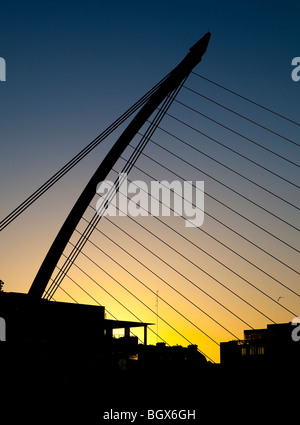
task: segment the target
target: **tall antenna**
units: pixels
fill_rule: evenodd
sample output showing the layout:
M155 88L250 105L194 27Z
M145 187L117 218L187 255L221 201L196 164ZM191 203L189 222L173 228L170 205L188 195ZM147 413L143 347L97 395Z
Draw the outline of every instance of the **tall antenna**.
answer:
M159 291L157 289L156 294L156 329L157 341L156 341L158 344L158 301L159 297L158 295Z

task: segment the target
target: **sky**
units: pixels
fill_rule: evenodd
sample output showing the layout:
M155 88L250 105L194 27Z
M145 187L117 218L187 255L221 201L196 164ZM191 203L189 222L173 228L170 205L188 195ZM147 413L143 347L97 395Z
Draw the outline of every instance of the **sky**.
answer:
M196 72L298 122L300 84L291 79L292 59L300 55L299 38L299 3L295 1L278 2L266 1L146 1L28 1L2 1L0 12L0 55L6 62L6 81L0 81L0 138L1 142L0 171L0 215L2 219L76 154L179 63L193 45L209 30L212 34L208 49ZM144 218L141 223L169 240L172 246L182 250L189 259L239 290L241 295L267 313L265 317L229 297L229 292L205 276L196 268L141 229L126 222L125 228L143 240L170 264L176 263L182 274L195 282L201 281L201 288L239 314L244 313L244 323L178 276L167 264L155 262L149 251L145 252L112 223L105 223L108 234L124 245L146 265L169 281L180 291L241 338L247 322L256 327L265 327L272 314L277 322L292 320L292 315L272 304L268 298L259 296L236 275L232 274L196 248L150 218ZM1 233L0 277L5 283L5 291L27 292L43 259L66 216L96 168L114 141L113 136L106 141ZM149 301L152 311L139 307L127 291L116 286L115 293L141 316L141 320L156 323L164 338L172 343L187 344L154 315L157 305L156 292L181 308L196 326L177 316L159 299L159 309L162 317L169 317L180 331L218 362L218 347L197 328L202 329L218 341L232 339L224 329L217 330L216 323L163 285L151 273L105 238L98 242L103 249L151 285L152 292L146 296L140 286L134 286L132 279L95 248L91 246L97 264L104 264L116 273L115 278ZM152 144L144 152L166 162L170 168L189 180L203 180L210 194L228 203L271 232L276 229L278 237L295 246L300 239L294 230L229 192L206 175L213 174L245 195L253 195L253 187L206 157L201 159L161 131L152 138L166 144L173 152L191 162L207 174L200 174ZM205 153L242 173L299 205L299 196L295 188L264 173L211 141L205 140L167 115L164 120L165 129L190 142ZM254 160L298 183L297 168L289 163L245 143L241 146L239 140L176 102L170 112ZM299 153L296 146L265 133L259 128L253 129L248 122L242 121L183 88L178 99L209 115L248 134L291 161L299 161ZM238 99L192 74L186 83L189 87L246 114L292 139L299 140L299 128ZM273 289L267 277L238 259L221 246L216 247L207 234L182 227L175 218L167 222L186 237L219 258L276 299L283 294L281 286ZM229 244L260 267L266 266L267 270L296 290L299 280L267 255L252 251L235 235L206 216L202 229ZM296 209L255 188L255 199L296 226L299 221ZM265 232L260 232L254 242L296 268L297 260L295 252L282 243L275 243ZM256 236L253 226L230 214L211 198L206 198L207 212L217 211L220 219L229 226L234 225L246 236ZM133 320L132 316L100 291L98 300L121 319ZM141 157L138 164L159 179L168 176L152 162ZM299 312L298 300L284 292L284 301L290 310ZM113 291L114 284L101 275L99 279ZM87 269L97 277L100 271L89 263ZM87 285L86 278L73 269L74 276ZM80 302L90 302L82 296L74 288ZM135 171L133 178L145 178ZM124 226L124 222L113 220L114 224ZM79 265L87 260L81 257Z

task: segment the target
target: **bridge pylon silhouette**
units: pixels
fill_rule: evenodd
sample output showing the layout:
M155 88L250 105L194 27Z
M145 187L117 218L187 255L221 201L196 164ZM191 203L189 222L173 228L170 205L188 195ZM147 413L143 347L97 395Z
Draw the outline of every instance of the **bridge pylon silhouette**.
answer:
M183 60L159 83L154 91L115 143L95 172L78 199L65 221L49 250L29 290L28 295L33 299L41 299L53 272L69 240L81 218L96 192L97 184L105 179L112 168L121 155L140 129L153 113L169 96L173 96L163 105L167 108L176 95L181 85L186 79L194 68L201 60L206 51L211 35L208 31L196 44L191 47L189 52ZM162 118L160 111L157 120ZM88 237L91 233L91 228L88 232ZM108 207L105 204L103 211Z

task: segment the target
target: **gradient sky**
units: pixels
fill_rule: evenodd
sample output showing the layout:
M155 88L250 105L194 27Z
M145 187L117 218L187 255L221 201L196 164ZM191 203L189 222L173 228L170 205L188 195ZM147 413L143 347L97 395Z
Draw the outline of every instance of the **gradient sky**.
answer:
M1 139L0 196L0 215L2 219L179 63L192 45L208 30L212 33L208 51L195 71L298 122L300 84L291 80L292 58L300 56L299 37L300 2L246 1L150 1L87 1L2 1L0 12L0 56L6 60L6 82L0 82L0 135ZM110 139L83 161L35 204L1 233L0 277L5 283L5 291L27 292L34 277L53 239L74 202L113 141ZM243 112L251 114L268 126L299 141L299 130L247 105ZM192 320L218 340L232 339L225 332L216 330L209 321L166 290L165 296L182 306L184 312L190 312ZM242 338L243 324L237 322L190 288L186 293L201 306L205 305L213 316L221 319ZM295 182L300 182L296 169L245 147L247 154L286 176ZM239 102L191 75L187 85L239 109ZM267 146L295 161L298 154L296 147L256 131L251 137L262 137ZM174 317L174 323L192 341L206 347L212 357L218 361L217 348L191 328ZM210 154L253 177L253 171L212 144L204 143L201 147ZM295 212L258 192L257 196L296 225L299 220ZM180 99L206 113L212 112L211 106L185 92ZM235 265L259 284L261 277L228 254L224 254L228 264ZM209 259L201 259L200 264L240 287L240 282L212 264ZM237 303L236 307L255 326L266 327L267 318L259 318ZM184 273L190 272L196 281L199 277L198 271L161 248L167 258L180 264ZM111 302L103 293L98 300L117 314L120 319L134 320ZM296 268L298 261L293 252L274 246L274 251ZM211 194L235 204L235 198L208 181ZM235 242L233 237L207 220L205 230L212 230L229 242ZM133 269L152 285L153 291L165 291L146 272L133 265ZM274 223L280 235L295 245L299 239L294 233ZM203 278L203 287L225 302L228 296ZM166 128L188 139L188 132L166 117ZM216 252L205 235L199 236L184 229L184 234ZM184 283L177 281L170 271L161 264L156 268L182 290ZM283 185L277 190L299 204L296 191ZM296 289L299 281L278 269L278 276ZM256 173L259 184L267 183L272 190L278 188L277 182ZM271 314L274 307L266 300L257 299L258 306ZM217 110L215 118L234 125L234 119ZM188 119L188 112L176 104L173 110L176 116ZM291 320L289 315L274 309L276 322ZM190 258L199 259L199 253L190 247L185 247L178 242ZM229 177L227 178L244 193L252 189ZM141 310L141 320L156 321L152 313ZM269 281L262 282L276 300L281 294L280 289L269 290ZM136 254L139 250L118 232L119 238ZM273 243L264 236L257 236L267 251ZM202 180L206 178L188 170L187 179ZM201 118L193 116L191 123L203 130ZM207 172L218 169L207 161L201 164ZM250 254L251 261L269 261L256 253ZM192 161L193 153L178 149L178 153ZM256 296L246 287L242 292L250 301ZM300 311L298 301L291 299L289 308ZM233 218L218 211L227 223L236 222ZM170 165L184 173L186 169L174 161ZM221 130L214 127L211 133L214 137L221 137ZM168 338L168 330L159 322L163 337ZM154 147L147 149L152 155L162 157ZM271 225L269 219L261 215L263 226ZM129 278L118 272L118 276L130 286ZM185 344L174 335L170 339L172 343ZM224 135L223 140L237 146L230 136ZM277 264L267 263L268 270L276 271ZM148 164L148 169L158 176L160 171ZM151 308L155 310L156 298L151 296ZM139 309L132 300L127 300L134 310ZM250 252L236 241L236 248ZM196 136L191 134L189 139L198 144ZM130 267L130 260L124 257L124 264ZM208 206L213 210L217 207L208 201ZM253 210L252 220L260 213ZM239 130L248 130L245 122ZM140 259L147 263L147 253ZM157 133L157 140L162 140L162 134ZM111 234L116 235L116 229L110 229ZM171 319L173 313L165 312ZM228 306L235 302L228 299ZM158 226L154 222L146 226ZM163 303L159 303L163 315Z

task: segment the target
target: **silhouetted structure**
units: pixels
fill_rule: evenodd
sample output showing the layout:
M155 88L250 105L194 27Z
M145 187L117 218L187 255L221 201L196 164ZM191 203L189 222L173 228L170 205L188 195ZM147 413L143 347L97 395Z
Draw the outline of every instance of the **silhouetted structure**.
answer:
M105 307L59 302L51 302L43 299L39 300L34 300L26 294L0 292L0 316L6 321L6 342L0 346L0 357L4 356L9 363L17 351L22 358L15 359L20 365L26 363L29 369L29 362L36 372L36 364L50 360L64 363L62 359L68 359L69 364L84 363L94 364L98 371L104 370L109 367L118 367L119 358L125 359L137 353L138 338L130 335L130 328L144 327L144 343L147 344L147 331L148 323L112 320L105 319ZM113 337L113 329L124 329L124 337L117 339Z
M94 196L96 188L98 183L105 180L108 174L131 141L153 113L165 99L169 95L177 90L194 68L201 60L206 51L211 35L208 31L198 42L189 49L189 53L184 58L161 82L130 123L115 143L95 172L76 202L52 244L29 290L29 295L35 299L40 299L46 289L47 285L59 259L69 240L81 218Z
M95 373L111 370L142 370L146 368L150 370L168 370L178 372L187 368L198 368L207 365L205 356L200 353L196 345L191 345L187 347L177 346L168 346L164 343L159 343L155 346L147 346L147 330L149 323L112 320L105 319L105 307L59 302L51 302L43 299L36 301L26 294L1 292L0 297L0 316L6 321L6 344L0 346L0 357L4 354L10 358L17 345L22 348L22 363L30 359L38 363L42 361L53 360L53 354L60 360L68 358L69 363L86 362L95 364ZM130 336L130 328L144 327L144 344L139 344L137 336ZM119 338L113 338L114 329L124 329L124 336Z
M290 323L285 323L281 324L270 324L264 329L244 330L244 340L224 342L220 344L221 364L225 366L237 366L274 367L279 369L286 367L290 364L298 364L300 357L300 342L295 342L292 338L292 332L295 327Z
M149 370L154 370L158 372L162 371L167 372L169 371L175 373L185 372L189 370L195 371L207 365L206 357L200 353L197 345L190 345L187 347L183 347L179 345L171 346L167 346L163 341L155 345L141 346L139 347L138 356L138 360L141 368L146 368Z
M106 385L105 394L101 393L101 400L112 391L115 400L117 390L122 399L142 381L144 392L147 386L146 379L140 380L140 370L148 369L163 357L162 364L166 362L180 368L187 363L192 364L206 364L205 360L195 347L185 348L155 347L146 352L148 323L105 320L105 307L47 301L51 299L62 279L76 259L107 207L107 201L103 204L100 215L97 211L58 273L59 278L51 283L45 292L57 263L76 227L95 194L98 182L104 181L116 162L137 133L161 104L164 114L174 99L186 78L201 60L206 51L211 35L208 31L192 48L181 62L128 111L139 111L119 137L95 172L79 197L53 242L27 294L0 293L0 317L4 318L6 325L6 342L0 345L0 362L6 366L0 378L15 392L15 388L24 385L21 392L22 396L28 389L28 381L37 389L38 396L41 388L56 388L61 385L66 385L68 389L94 389L95 384L101 383L101 390ZM152 133L147 132L147 137L142 138L138 147L128 162L131 168L137 158L136 152L140 153L161 119L163 115L159 109L155 118L149 127ZM130 328L144 327L144 352L138 342L138 338L130 336ZM113 337L113 329L124 328L124 337L117 339ZM47 415L54 405L51 399L51 405L46 408ZM43 405L45 401L45 395L42 391ZM35 404L37 400L33 398L30 404ZM135 363L131 357L139 359ZM55 393L55 401L59 398ZM77 402L76 409L81 404ZM174 387L170 381L169 386Z
M146 333L148 324L125 321L105 320L105 307L65 303L42 300L37 301L25 294L1 292L0 297L0 316L5 319L7 327L7 341L0 344L1 382L6 393L11 393L10 400L15 401L17 391L21 400L26 400L31 419L35 413L41 421L39 414L41 407L34 409L36 401L40 396L40 405L44 407L45 399L56 402L61 399L59 407L50 404L50 412L63 423L70 421L70 413L76 422L80 409L81 419L87 421L87 413L91 420L85 423L94 423L100 413L115 406L119 409L138 409L167 408L171 400L173 409L186 408L197 409L197 418L201 417L206 409L208 414L216 407L221 410L227 407L226 393L238 404L245 402L245 390L249 388L247 397L254 396L248 385L250 381L254 383L256 402L271 392L278 379L282 382L289 374L278 374L278 366L289 360L294 367L298 364L300 344L291 339L292 324L269 325L267 329L245 331L245 340L221 343L221 355L222 365L213 365L199 352L197 346L169 346L160 342L156 346L139 344L136 337L129 336L131 327L143 326ZM25 410L16 410L14 405L7 413L12 418L23 419ZM124 328L124 338L113 338L113 329ZM276 363L276 373L267 374L265 365ZM263 362L263 368L256 367L255 359ZM248 383L241 393L241 379ZM245 365L242 375L236 365ZM70 401L66 405L66 395Z

